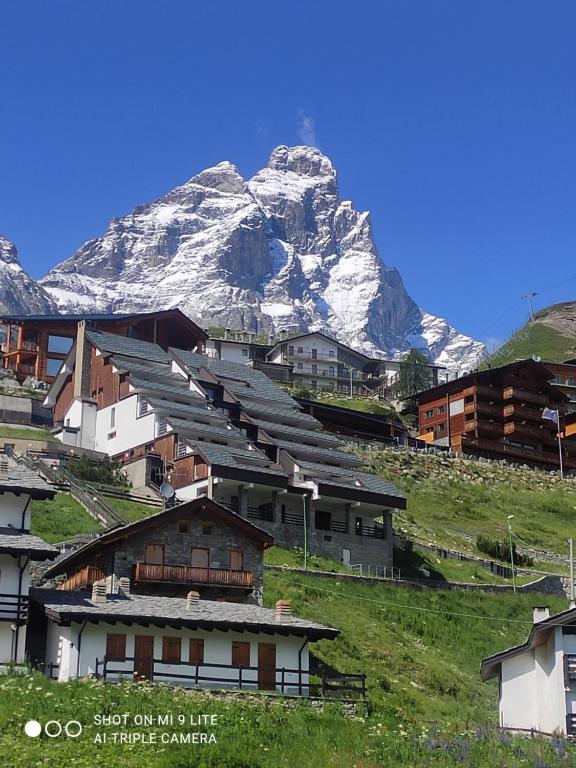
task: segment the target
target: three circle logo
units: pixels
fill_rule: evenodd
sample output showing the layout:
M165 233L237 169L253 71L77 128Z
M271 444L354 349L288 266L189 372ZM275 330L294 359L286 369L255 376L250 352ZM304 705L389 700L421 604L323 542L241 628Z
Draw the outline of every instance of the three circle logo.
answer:
M81 734L83 729L80 721L72 720L65 723L55 720L49 720L43 726L36 720L30 720L25 723L24 730L25 734L33 739L39 736L43 733L50 738L56 738L60 736L64 733L68 738L78 738Z

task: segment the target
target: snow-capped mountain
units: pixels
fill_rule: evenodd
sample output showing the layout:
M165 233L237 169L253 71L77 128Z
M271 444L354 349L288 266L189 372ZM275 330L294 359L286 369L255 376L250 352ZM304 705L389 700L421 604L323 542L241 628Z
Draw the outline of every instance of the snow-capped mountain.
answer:
M31 314L35 313L46 314L57 311L55 305L47 294L23 269L18 261L16 248L13 243L0 234L0 311L9 314Z
M137 207L130 215L113 219L103 236L85 243L76 254L51 270L40 282L63 312L92 311L125 312L177 307L204 325L250 330L262 334L283 330L296 331L320 330L368 354L393 357L415 345L428 351L430 358L453 369L467 370L475 365L484 350L483 345L457 332L448 323L421 310L407 293L397 269L383 265L374 242L369 212L357 212L349 201L341 201L334 166L317 148L278 146L272 153L268 165L247 182L228 161L207 169L154 202Z

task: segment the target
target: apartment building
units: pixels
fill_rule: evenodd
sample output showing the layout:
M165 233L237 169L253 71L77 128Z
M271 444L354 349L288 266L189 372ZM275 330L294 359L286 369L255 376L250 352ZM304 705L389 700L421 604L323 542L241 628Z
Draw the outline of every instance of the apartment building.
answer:
M394 509L405 509L406 499L393 485L363 470L361 458L342 450L342 441L324 430L315 418L304 413L298 403L261 372L247 366L172 347L167 351L151 343L89 330L80 327L75 345L47 397L46 404L53 408L59 438L65 443L99 450L121 461L129 472L142 465L155 464L157 480L168 478L182 501L206 497L226 506L270 532L279 545L303 547L305 539L309 550L347 562L386 566L392 565L392 516Z

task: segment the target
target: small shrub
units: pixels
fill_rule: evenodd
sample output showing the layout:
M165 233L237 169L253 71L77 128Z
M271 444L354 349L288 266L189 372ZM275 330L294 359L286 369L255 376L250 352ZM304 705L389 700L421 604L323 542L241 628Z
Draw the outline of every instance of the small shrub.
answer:
M509 543L491 539L480 534L476 539L476 546L479 551L495 559L506 562L510 561L510 548ZM527 555L523 555L517 552L516 545L513 541L512 546L512 551L514 563L517 566L531 567L533 564L533 559Z

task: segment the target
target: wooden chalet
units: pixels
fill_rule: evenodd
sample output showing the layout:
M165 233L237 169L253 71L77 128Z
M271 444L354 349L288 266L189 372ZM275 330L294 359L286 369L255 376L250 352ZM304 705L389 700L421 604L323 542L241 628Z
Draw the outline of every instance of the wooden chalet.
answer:
M113 334L156 343L164 349L174 346L202 351L209 335L178 309L170 309L156 312L125 314L43 315L0 315L0 349L2 353L0 364L14 371L17 378L21 382L29 376L51 383L55 378L63 362L66 358L77 336L78 323L84 321L87 329L105 331Z
M491 369L474 372L421 393L416 397L419 409L419 440L449 447L455 452L539 466L551 470L559 468L559 456L556 423L542 418L543 408L558 409L562 415L570 404L566 395L551 383L553 375L544 364L528 359ZM576 469L576 451L571 446L563 445L564 469Z

